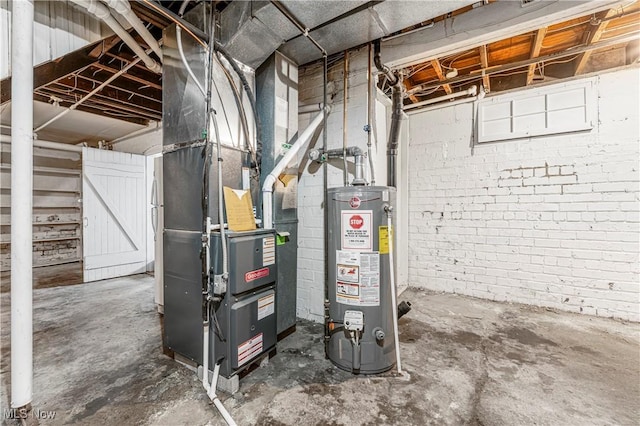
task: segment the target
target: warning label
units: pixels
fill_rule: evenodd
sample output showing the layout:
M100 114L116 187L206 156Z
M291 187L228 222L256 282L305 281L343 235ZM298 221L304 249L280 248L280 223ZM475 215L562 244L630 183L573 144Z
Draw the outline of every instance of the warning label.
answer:
M389 234L387 226L379 226L379 254L389 254ZM391 229L391 240L393 237L393 226Z
M270 294L272 295L265 296L259 299L257 304L258 308L257 315L258 321L270 315L274 314L275 310L275 299L274 294Z
M377 306L380 304L379 253L375 252L367 253L361 253L349 251L337 250L336 255L336 299L339 303L358 306Z
M263 266L266 266L275 264L275 237L267 237L263 239Z
M238 346L238 364L239 366L244 364L262 352L263 344L263 335L264 334L260 333Z
M351 210L342 211L341 224L342 246L343 250L372 251L372 210L363 211Z

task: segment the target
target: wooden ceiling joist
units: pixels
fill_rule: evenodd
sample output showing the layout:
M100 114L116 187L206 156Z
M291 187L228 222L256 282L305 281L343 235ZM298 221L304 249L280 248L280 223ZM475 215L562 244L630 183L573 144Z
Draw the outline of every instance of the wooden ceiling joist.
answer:
M123 105L123 107L134 108L129 112L142 111L149 112L157 116L161 116L162 110L162 104L154 101L150 101L134 95L119 91L111 86L107 86L99 92L93 95L96 99L104 100L105 104L115 102ZM54 83L55 86L60 87L67 91L73 89L84 97L93 90L92 84L79 79L78 81L70 82L63 80Z
M547 32L547 27L540 28L535 34L535 37L532 43L531 49L530 58L537 58L539 55L542 47L543 41ZM533 63L528 66L528 69L526 83L527 86L531 84L533 80L537 63Z
M585 32L585 39L583 40L585 45L590 45L599 41L611 18L616 15L618 9L610 9L598 17L599 21L592 31ZM575 61L575 70L574 74L578 75L584 72L586 66L591 55L592 51L590 50L579 55Z
M151 87L158 90L163 90L161 85L145 79L134 74L130 71L122 75L125 79L130 80L137 83ZM112 74L119 72L119 70L103 64L101 63L97 63L92 66L108 72Z
M406 90L410 89L413 85L410 77L403 79L403 83L405 87ZM409 94L409 99L410 99L412 103L416 103L419 101L416 95L414 94Z
M487 45L481 45L479 49L480 58L481 66L483 71L489 67L487 48ZM483 73L482 80L485 93L489 93L491 89L490 86L490 76Z
M501 65L496 65L492 66L486 70L479 69L468 74L458 76L454 78L446 80L446 84L458 84L467 83L479 79L479 74L485 71L490 75L507 72L527 67L529 65L543 61L554 61L583 53L589 51L606 48L614 46L628 43L637 39L637 35L632 34L606 39L593 44L544 55L537 58L511 62ZM413 93L433 89L442 85L442 82L426 82L417 84L408 92Z
M51 95L59 97L57 94L49 91L45 88L34 91L34 100L46 103L50 101ZM103 116L107 115L105 109L96 107L92 105L82 104L76 108L77 110L99 115ZM142 125L148 125L149 120L144 118L129 116L121 116L116 118L135 124ZM60 105L67 108L74 104L74 100L64 99L60 101Z
M432 61L431 59L431 64L438 77L440 81L442 81L446 80L446 77L443 71L440 63L438 59L433 59ZM449 84L445 84L441 86L443 87L443 88L447 94L451 94L452 93L452 89L450 85Z
M90 55L94 49L102 44L102 40L93 44L83 49L72 52L57 60L47 62L38 66L34 67L34 89L42 87L50 83L82 69L97 62L97 58ZM0 105L5 103L11 100L11 77L7 77L0 82Z

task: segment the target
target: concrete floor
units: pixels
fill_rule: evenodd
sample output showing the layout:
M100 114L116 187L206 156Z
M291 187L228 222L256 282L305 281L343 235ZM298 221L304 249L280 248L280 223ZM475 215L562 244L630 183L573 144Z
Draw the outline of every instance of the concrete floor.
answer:
M62 285L70 285L81 284L83 280L82 262L72 262L64 264L38 267L34 267L32 276L35 289L54 287ZM0 292L9 292L11 284L11 275L10 271L2 271L0 274Z
M356 377L335 368L323 357L321 326L301 320L295 333L280 342L277 356L242 380L239 394L222 398L238 424L289 425L333 424L474 425L536 424L541 425L637 424L640 417L640 325L449 295L407 290L401 299L413 301L414 309L400 321L403 364L411 376L408 381L392 377ZM215 425L224 423L206 398L194 373L161 354L160 320L153 304L153 278L144 275L68 287L39 289L34 292L35 369L33 406L39 410L56 410L56 417L40 424L161 425ZM1 294L1 408L8 408L10 339L8 294Z

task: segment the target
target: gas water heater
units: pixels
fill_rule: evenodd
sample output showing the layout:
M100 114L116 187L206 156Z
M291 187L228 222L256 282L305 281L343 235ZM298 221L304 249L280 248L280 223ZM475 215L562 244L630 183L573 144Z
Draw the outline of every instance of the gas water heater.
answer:
M339 368L356 373L371 374L380 373L390 369L396 360L393 313L392 275L395 268L390 260L390 252L393 248L393 209L396 199L396 189L392 187L364 186L352 186L328 189L328 297L327 356Z

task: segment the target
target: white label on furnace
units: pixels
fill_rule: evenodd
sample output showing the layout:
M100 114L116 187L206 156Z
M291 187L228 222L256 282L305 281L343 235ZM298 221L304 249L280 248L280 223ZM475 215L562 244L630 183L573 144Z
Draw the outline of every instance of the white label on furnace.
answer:
M257 315L257 319L260 320L270 315L274 314L275 310L275 294L270 294L259 299L257 304L258 308Z
M238 364L239 366L244 364L262 352L263 344L263 333L260 333L238 346Z
M379 253L375 252L365 253L337 250L336 255L336 301L343 304L358 306L379 306L380 302L380 272Z
M370 251L373 249L372 242L372 210L343 210L341 213L341 230L342 242L341 246L342 250Z
M242 170L242 189L245 190L250 190L250 183L251 185L250 178L250 169L247 167L243 167Z
M263 239L263 267L266 266L275 264L275 237L267 237Z

